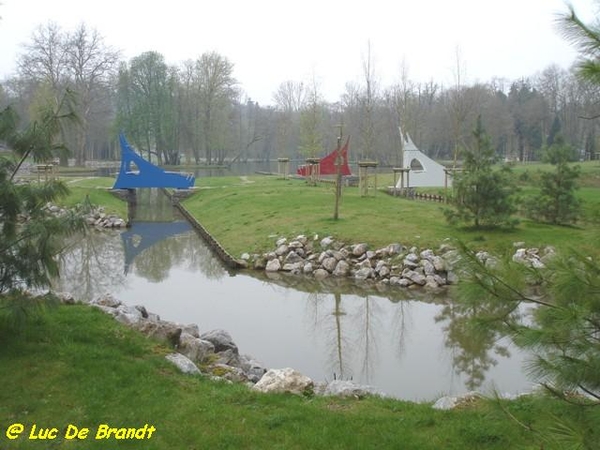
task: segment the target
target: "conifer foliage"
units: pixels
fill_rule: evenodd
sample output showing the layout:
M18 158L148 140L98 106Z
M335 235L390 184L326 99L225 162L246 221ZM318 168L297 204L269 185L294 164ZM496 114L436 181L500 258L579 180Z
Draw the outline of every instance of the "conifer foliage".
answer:
M475 228L505 226L512 227L518 222L510 216L515 212L513 197L515 190L514 183L510 182L511 176L510 168L504 167L499 170L493 167L497 160L489 138L485 132L480 115L473 133L475 144L472 149L467 149L462 152L463 166L461 171L455 174L453 182L453 208L445 211L446 217L450 223L462 222L472 224Z
M70 113L50 107L40 112L39 119L20 129L18 125L18 117L10 107L0 111L0 141L12 152L12 156L0 158L0 294L31 288L43 288L49 285L52 277L58 275L58 267L57 256L63 247L65 236L84 228L83 220L75 214L69 214L58 217L50 213L45 205L69 193L66 185L58 180L19 182L14 175L26 160L42 161L50 157L63 147L57 143L56 138L60 131L60 122L71 117Z
M573 166L568 163L569 157L572 152L559 134L554 144L547 151L546 157L548 161L555 166L555 170L551 172L544 172L540 174L541 189L539 194L535 196L527 202L527 215L534 220L557 224L569 224L577 221L581 205L574 192L577 188L576 181L580 173L578 166Z

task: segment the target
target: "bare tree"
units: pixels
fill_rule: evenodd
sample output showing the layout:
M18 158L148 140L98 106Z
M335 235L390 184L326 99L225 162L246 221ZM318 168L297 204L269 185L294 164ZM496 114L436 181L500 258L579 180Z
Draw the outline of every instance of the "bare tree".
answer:
M320 153L323 147L323 136L321 131L323 120L323 103L319 89L319 86L315 75L313 74L311 83L307 90L306 99L301 112L301 144L300 151L306 157L314 158Z
M106 117L107 110L103 111L102 107L108 107L103 100L110 95L110 85L115 75L119 59L119 52L105 45L103 37L95 30L90 30L82 23L73 33L67 36L65 49L66 53L65 64L74 88L78 95L79 105L78 112L81 126L75 130L75 145L74 152L77 164L81 166L87 157L86 144L89 139L90 125L92 120L96 121L100 120L102 113Z
M362 159L371 159L375 157L375 142L376 138L375 125L375 119L374 117L378 92L378 82L375 75L375 69L372 55L370 42L368 42L367 49L367 54L363 61L363 73L365 85L361 97L362 115L361 134L363 147L362 152Z
M288 80L280 84L273 96L278 114L278 154L283 157L288 155L291 149L291 138L293 134L294 121L298 116L306 100L307 93L305 83Z
M209 52L203 54L196 62L195 68L197 77L199 99L201 110L201 125L203 133L203 143L206 160L208 164L213 164L213 148L224 150L224 133L223 124L231 108L237 82L233 77L233 64L225 57L215 52ZM219 162L223 161L224 155L221 151Z

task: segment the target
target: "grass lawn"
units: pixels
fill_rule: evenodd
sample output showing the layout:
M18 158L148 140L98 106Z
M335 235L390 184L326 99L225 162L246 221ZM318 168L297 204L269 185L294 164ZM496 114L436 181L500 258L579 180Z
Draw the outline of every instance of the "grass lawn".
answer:
M127 203L119 199L109 192L114 184L114 178L108 177L88 177L76 178L68 177L61 180L66 183L70 190L70 195L59 202L65 206L71 207L76 205L85 203L87 199L92 205L99 206L103 206L107 214L115 214L123 219L127 219Z
M518 227L512 230L475 230L451 226L446 223L442 210L446 205L433 202L408 200L378 192L373 197L361 197L357 187L344 187L339 221L333 221L334 189L333 184L323 183L311 187L301 180L291 179L285 180L272 176L203 178L196 181L200 191L182 203L222 244L232 255L237 256L244 252L260 252L272 249L277 236L294 237L299 234L326 236L331 235L349 243L366 242L376 248L395 242L411 246L436 248L447 239L459 239L473 247L499 252L508 251L514 242L521 241L530 247L553 245L560 249L574 248L592 254L600 253L600 234L597 230L598 222L587 221L574 226L554 226L523 219ZM578 191L584 202L585 219L597 219L600 208L600 188L586 187Z
M41 319L31 319L23 331L16 333L0 326L0 383L6 387L0 391L0 449L145 449L400 449L542 449L543 438L536 432L548 427L549 414L576 419L579 413L564 403L540 397L522 398L514 402L503 402L513 419L489 402L479 401L454 411L434 411L429 405L377 398L349 399L259 394L240 384L229 385L202 377L181 374L163 358L171 350L143 337L90 306L79 305L54 308ZM143 427L146 423L157 429L151 438L143 441L95 440L95 433L101 424L117 427ZM58 429L58 437L51 441L32 441L27 438L33 426ZM69 424L91 430L86 440L64 440L64 431ZM6 429L15 422L25 427L24 435L14 440L8 440ZM545 442L543 449L562 448Z

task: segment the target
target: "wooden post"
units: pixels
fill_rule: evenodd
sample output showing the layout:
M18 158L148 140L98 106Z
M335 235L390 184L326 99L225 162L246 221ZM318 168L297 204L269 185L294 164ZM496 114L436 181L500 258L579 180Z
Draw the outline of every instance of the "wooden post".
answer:
M404 176L406 173L407 182L408 184L408 176L410 169L401 167L393 167L394 179L394 196L398 196L397 183L399 173L400 189L399 194L402 195L404 194L404 186L405 188L404 180Z
M278 158L278 173L284 180L287 179L289 171L289 158Z
M361 196L369 196L369 167L374 169L378 166L378 162L374 161L358 161L359 171L359 187ZM375 171L374 176L374 190L373 194L374 196L377 188L377 175Z
M306 158L306 165L308 173L307 172L308 177L307 182L312 185L316 185L320 177L320 158Z
M340 131L337 139L336 158L335 162L336 168L336 178L335 201L334 214L333 219L338 221L339 215L339 203L341 198L342 192L342 182L341 167L343 160L341 153L342 126L340 125Z

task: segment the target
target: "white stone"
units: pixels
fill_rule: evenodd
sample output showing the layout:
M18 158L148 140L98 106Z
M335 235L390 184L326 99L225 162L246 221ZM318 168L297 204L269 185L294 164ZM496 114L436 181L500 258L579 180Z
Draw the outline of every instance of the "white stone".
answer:
M268 272L276 272L280 270L281 268L281 264L279 260L275 258L269 261L268 262L265 269Z
M282 393L286 392L301 395L312 392L315 383L308 377L290 368L268 370L251 389L266 393Z
M183 355L179 353L171 353L173 354L166 355L166 359L173 363L174 365L178 367L181 372L188 374L202 374L198 368L190 359Z

